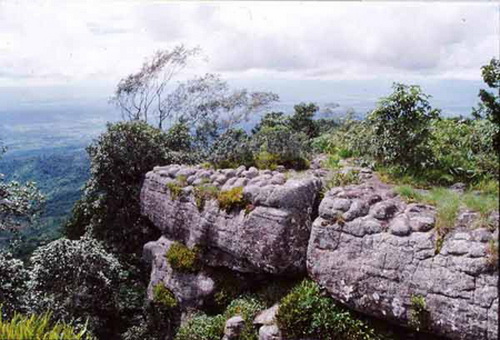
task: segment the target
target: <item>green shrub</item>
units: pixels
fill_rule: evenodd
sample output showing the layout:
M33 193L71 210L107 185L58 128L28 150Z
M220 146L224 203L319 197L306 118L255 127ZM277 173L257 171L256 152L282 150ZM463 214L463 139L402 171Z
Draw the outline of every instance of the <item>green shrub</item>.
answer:
M175 337L175 340L220 340L222 337L224 332L225 318L221 315L212 316L208 316L204 314L198 314L193 317L180 327Z
M203 185L194 188L194 192L195 202L197 206L199 211L201 212L204 208L206 201L217 198L220 190L216 186L210 185Z
M424 297L419 295L412 295L410 301L411 302L410 306L409 325L419 331L427 326L429 319L429 314L426 308L426 302Z
M308 164L307 160L310 148L307 136L305 134L295 132L287 126L278 125L273 127L264 127L260 130L252 137L251 144L255 159L259 155L264 163L260 165L261 169L265 166L266 162L271 163L271 165L283 165L289 168L293 168L298 170L307 168ZM271 157L271 159L266 159L266 156Z
M15 313L11 320L3 320L1 312L0 315L0 339L32 340L33 339L41 340L62 339L71 339L80 340L86 339L90 340L92 338L85 328L83 330L79 331L67 324L59 322L55 323L51 322L51 314L34 315L36 314L30 315L28 316Z
M174 242L170 247L166 253L166 258L169 263L173 269L183 272L194 272L198 271L200 267L199 258L199 252L198 248L191 249L179 242Z
M250 139L244 130L240 129L229 129L216 140L212 146L210 151L209 158L210 162L217 168L234 168L243 165L249 166L253 163L252 154L249 143Z
M279 309L276 317L279 328L282 330L286 339L301 339L309 337L327 340L382 339L366 323L356 318L348 311L341 307L336 305L332 299L328 297L322 296L319 286L315 282L308 280L304 280L298 285L286 296L281 301Z
M376 109L370 113L367 119L372 133L371 145L369 149L371 155L382 164L393 164L413 169L421 169L431 162L429 149L430 125L431 120L439 116L439 111L431 108L428 100L429 96L422 93L420 87L394 83L392 94L380 100Z
M255 298L251 297L243 297L232 301L227 308L224 314L224 317L226 320L234 316L238 315L242 317L245 321L245 325L242 331L240 338L242 340L257 340L258 338L257 330L253 327L253 321L258 312L266 308L260 301Z
M220 209L225 210L227 213L234 209L244 209L249 202L244 197L243 191L243 187L236 187L229 190L222 191L218 194L217 201L218 199Z
M343 148L341 148L338 152L339 157L343 159L352 157L353 156L353 152L351 150Z
M165 286L163 283L157 283L153 288L153 298L154 302L159 304L163 307L169 309L173 308L177 306L177 301L173 293L167 288Z
M328 169L332 170L336 170L340 168L340 157L336 154L332 154L327 157L327 159L323 162L322 166Z
M255 159L254 159L256 167L260 169L265 169L276 170L276 169L279 164L280 159L278 155L275 155L270 153L266 151L261 151L255 155Z
M29 273L21 260L14 258L11 254L0 251L0 313L6 316L11 316L16 311L23 311L26 307L26 291L28 287Z

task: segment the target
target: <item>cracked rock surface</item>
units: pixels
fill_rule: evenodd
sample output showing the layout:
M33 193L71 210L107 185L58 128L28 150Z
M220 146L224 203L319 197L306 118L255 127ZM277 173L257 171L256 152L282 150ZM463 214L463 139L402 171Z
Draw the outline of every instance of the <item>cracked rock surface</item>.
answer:
M163 235L172 240L178 240L189 246L199 245L204 249L203 261L210 266L223 266L235 271L278 274L291 274L304 273L306 256L314 205L320 192L321 182L317 177L309 176L298 179L287 179L281 172L241 167L237 169L209 170L203 168L172 165L165 167L158 167L147 173L141 193L141 202L142 212L161 230ZM241 186L250 209L234 209L228 212L220 209L216 198L206 201L202 210L198 208L193 191L195 186L189 184L182 188L182 194L177 198L173 197L166 183L175 182L180 175L187 179L187 183L195 183L201 179L204 185L216 186L222 191Z
M440 251L436 252L436 234L433 230L436 212L433 207L421 204L407 204L394 195L390 187L372 179L360 185L334 188L327 193L320 205L318 218L314 221L308 248L307 263L309 276L326 289L333 298L360 312L405 325L409 324L412 307L411 296L422 296L425 300L427 313L430 317L424 329L454 339L498 339L498 271L492 271L488 265L488 242L498 235L487 229L471 229L458 226L447 235Z

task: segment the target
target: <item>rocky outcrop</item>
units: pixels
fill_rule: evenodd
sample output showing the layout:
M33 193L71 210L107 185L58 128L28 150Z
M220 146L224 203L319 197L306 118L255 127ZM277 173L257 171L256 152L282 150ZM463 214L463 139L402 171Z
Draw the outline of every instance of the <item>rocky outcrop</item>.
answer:
M319 207L319 217L314 221L308 249L307 262L309 275L327 290L333 298L360 312L405 325L415 324L427 331L456 339L498 339L498 271L490 272L488 264L489 240L499 236L486 229L471 229L458 226L446 236L443 243L439 244L434 227L436 213L434 207L418 204L407 204L394 195L390 187L374 180L360 185L332 189L325 196ZM424 312L418 313L417 302L425 305Z
M240 168L217 170L175 165L156 168L146 175L141 194L142 211L164 234L159 240L148 243L144 249L144 258L152 264L151 280L148 294L151 300L153 286L160 282L174 293L182 310L198 308L211 298L217 289L214 273L222 267L252 277L307 274L321 285L334 299L351 308L365 314L453 339L496 339L498 334L498 269L491 269L490 241L498 238L498 211L491 215L490 222L495 232L485 228L475 228L479 213L460 211L455 226L443 239L436 236L436 208L429 205L403 202L394 192L391 186L383 184L367 169L358 169L362 184L333 188L319 202L322 186L329 174L317 161L312 170L301 173ZM173 270L164 256L174 240L201 249L202 269L195 273L180 273ZM195 193L203 186L211 186L222 192L241 186L245 203L234 209L223 210L215 196L210 196L201 204ZM258 315L254 322L259 331L259 339L282 339L275 322L276 306ZM236 318L226 325L226 338L231 338L239 327ZM172 183L180 192L172 192Z
M159 240L155 241L149 242L144 246L143 257L152 267L148 289L148 299L153 301L153 288L158 284L162 284L174 294L177 300L180 310L186 310L192 308L200 308L214 293L216 287L216 283L207 272L201 271L194 273L179 272L173 269L168 262L165 256L173 241L169 240L162 236Z
M292 275L305 272L305 261L314 207L322 182L314 176L306 176L300 179L288 179L280 172L267 170L259 171L255 168L226 169L217 171L204 169L200 167L173 166L159 167L147 173L141 193L142 212L171 240L178 240L189 246L199 245L203 248L203 261L209 266L222 266L241 272L284 274ZM228 212L220 209L217 199L212 198L206 201L201 210L194 194L195 187L212 185L223 191L242 186L247 207L243 209L234 209ZM180 178L185 184L177 198L170 191L168 183L179 183Z

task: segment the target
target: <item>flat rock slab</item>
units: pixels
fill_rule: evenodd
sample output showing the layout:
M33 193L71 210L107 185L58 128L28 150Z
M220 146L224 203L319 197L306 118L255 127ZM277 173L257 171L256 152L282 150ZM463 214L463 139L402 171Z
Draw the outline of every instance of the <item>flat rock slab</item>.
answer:
M199 167L174 166L160 167L146 174L141 193L141 206L143 215L147 216L162 233L170 239L179 241L189 246L197 245L203 247L204 252L203 261L210 266L223 266L236 271L292 275L305 272L306 252L312 223L311 218L321 187L321 180L313 175L298 179L286 179L282 173L267 170L259 171L255 168L243 169L206 170ZM221 210L216 199L207 200L201 212L197 206L192 186L187 185L179 197L173 198L166 183L174 182L179 175L186 176L193 183L204 177L204 185L214 185L223 190L228 190L237 186L243 187L245 199L249 202L249 209L235 209L228 212Z

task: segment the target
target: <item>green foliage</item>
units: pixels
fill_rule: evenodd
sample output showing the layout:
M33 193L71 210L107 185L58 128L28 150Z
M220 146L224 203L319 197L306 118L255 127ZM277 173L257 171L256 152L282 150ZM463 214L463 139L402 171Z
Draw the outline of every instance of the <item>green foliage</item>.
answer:
M263 128L273 128L279 126L285 126L289 123L283 112L269 112L262 116L261 121L252 129L252 133L255 134L261 130Z
M193 140L188 127L185 123L179 122L170 127L166 135L166 143L168 148L173 151L178 152L193 152Z
M30 273L31 279L27 296L30 297L29 305L31 312L40 313L50 310L56 320L73 320L77 324L81 325L87 322L91 331L98 336L103 337L109 336L118 325L119 312L116 299L119 289L119 283L122 267L115 257L107 252L100 243L93 239L83 237L81 240L75 241L60 239L36 250L30 260L33 266Z
M202 185L194 188L194 192L195 202L200 212L203 211L206 201L213 199L217 199L218 195L220 191L216 186L210 185Z
M217 199L219 203L219 208L227 212L229 212L234 209L242 209L246 207L249 202L245 199L243 191L243 187L234 187L234 188L227 190L219 192Z
M333 170L337 170L341 167L340 162L340 157L336 154L331 154L327 157L326 161L323 162L322 166L328 169Z
M422 329L427 326L429 315L426 309L426 302L424 297L419 295L412 295L410 301L411 305L410 306L409 325L413 327L418 331Z
M326 184L326 188L329 189L336 187L343 186L345 186L353 184L359 184L360 180L359 175L359 171L355 170L351 170L347 171L341 171L333 172L328 180Z
M372 134L371 146L369 150L373 157L382 164L394 164L419 170L429 162L429 149L428 144L430 133L430 120L439 117L439 111L431 108L428 100L429 96L422 93L420 87L394 83L393 88L393 93L389 96L381 99L377 107L368 117L368 121Z
M265 169L276 170L277 166L278 166L280 161L280 157L278 155L272 154L266 151L261 151L255 155L255 164L257 168L261 169Z
M221 340L224 331L225 319L223 315L209 316L202 314L198 314L193 317L180 327L175 337L175 340Z
M200 267L199 258L199 252L198 248L191 249L179 242L174 242L167 251L165 255L167 260L173 269L183 272L194 272L198 271Z
M249 143L250 139L243 129L229 129L216 140L212 146L210 151L209 158L210 162L217 168L233 168L242 165L252 165L252 154Z
M476 223L476 227L492 227L489 217L492 212L499 209L498 195L484 194L479 194L472 192L468 192L461 198L463 203L468 208L479 213L480 215L479 219Z
M332 299L328 297L322 296L319 286L314 282L309 280L305 280L298 285L286 296L281 301L279 309L276 317L278 325L287 339L319 338L325 340L332 339L382 339L366 323L356 318L349 312L341 307L336 305Z
M394 188L394 191L404 199L407 203L422 202L424 199L423 195L417 190L408 185L401 185L403 186L398 186Z
M181 197L181 196L183 192L183 187L179 181L174 181L166 183L166 186L169 190L170 195L172 200L176 200Z
M291 129L295 132L299 133L303 133L310 139L317 137L319 129L313 118L316 113L319 109L319 107L312 103L307 104L303 103L294 106L294 114L289 117L288 122Z
M231 302L224 313L224 317L226 320L234 316L238 315L242 317L245 322L245 324L240 337L241 340L257 340L258 338L257 330L253 327L253 321L258 312L266 308L260 301L255 298L251 297L241 297Z
M33 340L31 339L44 340L61 339L90 340L92 338L85 328L83 330L79 331L69 325L62 322L55 323L51 322L51 314L45 314L37 315L33 314L28 316L16 313L10 320L4 320L0 313L0 339Z
M168 289L167 289L163 283L157 283L153 288L153 296L154 302L159 304L163 307L169 309L171 309L177 306L177 301L173 293Z
M8 253L0 252L0 303L2 304L0 310L5 316L11 316L16 311L23 311L26 307L25 295L28 281L28 272L21 261L12 257L12 255Z
M496 58L492 58L489 64L482 66L482 74L484 82L492 89L494 89L493 93L483 89L480 90L479 95L481 102L478 109L473 110L473 115L478 118L484 116L494 125L498 127L500 124L500 96L497 91L500 87L500 60ZM499 131L497 130L491 141L493 146L498 149L500 145L500 140Z
M454 191L443 188L432 188L429 193L424 196L424 202L435 205L437 210L435 227L438 233L445 234L454 226L460 205L460 196Z
M273 127L264 127L257 132L253 137L251 142L255 157L259 156L264 163L261 163L261 167L267 163L281 165L289 168L293 168L298 170L306 168L308 164L307 160L309 152L308 140L306 135L302 133L298 133L286 126L280 125Z
M105 241L106 245L124 256L137 256L141 254L143 245L148 241L157 237L157 232L146 218L142 217L140 211L139 196L144 174L158 164L189 163L193 161L190 154L174 152L169 149L171 142L165 132L150 126L144 122L136 121L108 124L107 131L97 138L87 149L91 162L91 177L86 186L84 197L74 206L72 218L66 226L65 233L72 238L79 238L88 228L97 239Z

